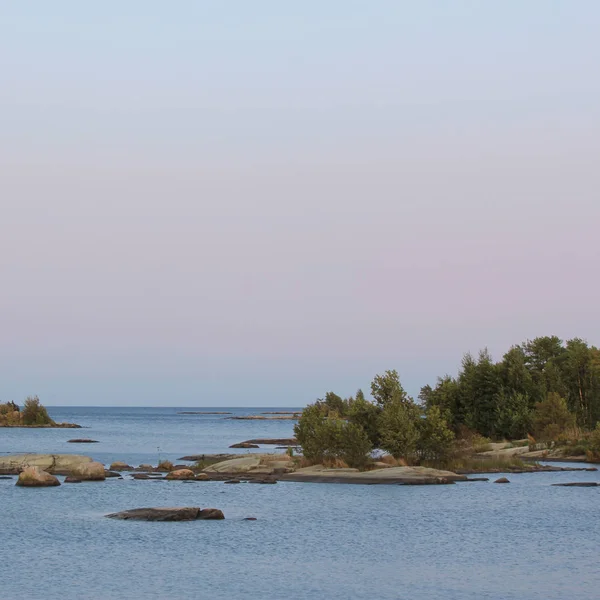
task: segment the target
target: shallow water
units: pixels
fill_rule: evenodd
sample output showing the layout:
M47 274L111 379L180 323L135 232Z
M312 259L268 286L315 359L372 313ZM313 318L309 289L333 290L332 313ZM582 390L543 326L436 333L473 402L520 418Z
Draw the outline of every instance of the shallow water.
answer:
M376 599L579 600L596 598L600 580L597 558L600 528L596 517L600 488L562 488L549 486L555 482L599 480L598 472L511 474L509 486L480 482L441 486L375 486L281 482L275 485L226 485L220 482L181 482L112 480L42 489L18 489L13 480L0 480L0 554L7 569L0 585L0 598L5 599L224 599L288 600L369 598ZM168 419L161 440L174 454L226 451L228 443L259 435L290 436L292 422L223 421L217 417L209 423L185 425L181 450ZM107 421L90 417L90 430L61 430L68 438L73 431L102 441L107 456L150 456L155 452L152 427L140 408L140 417L131 416L119 442L119 429L111 430ZM191 505L222 508L226 521L178 523L140 523L108 520L104 514L133 507ZM14 450L44 450L31 442L38 430L0 430L0 450L8 451L5 432L9 431L11 443L21 439L24 445ZM54 451L63 436L44 441ZM242 521L247 516L258 517L257 522Z

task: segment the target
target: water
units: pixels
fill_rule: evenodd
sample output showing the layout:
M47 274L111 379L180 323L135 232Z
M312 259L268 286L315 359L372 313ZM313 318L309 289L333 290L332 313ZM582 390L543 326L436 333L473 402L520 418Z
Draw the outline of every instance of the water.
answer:
M596 516L600 489L549 487L552 482L599 480L598 473L576 472L508 475L512 484L467 483L445 486L379 486L285 483L268 485L134 481L125 479L33 490L17 488L12 480L0 480L0 555L6 570L0 586L1 600L106 599L238 599L275 600L342 599L521 600L596 599L600 581L597 557L600 529ZM90 430L61 430L56 438L44 431L0 429L0 450L30 450L40 450L41 442L54 451L73 431L102 441L90 454L115 458L154 457L161 410L171 413L171 409L122 409L128 426L121 428L116 410L96 409L85 418ZM290 436L293 422L224 421L220 416L199 417L203 424L166 418L160 443L174 456L194 452L225 452L229 443L256 436ZM227 518L223 522L145 523L115 521L103 518L104 514L138 506L196 505L222 508ZM257 517L257 522L242 521L247 516ZM77 421L84 424L84 414L80 412Z

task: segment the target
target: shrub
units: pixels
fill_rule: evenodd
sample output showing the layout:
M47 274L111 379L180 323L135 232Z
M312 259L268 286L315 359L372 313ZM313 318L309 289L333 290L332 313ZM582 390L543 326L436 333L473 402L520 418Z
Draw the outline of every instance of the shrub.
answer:
M295 427L294 432L303 452L304 457L313 464L318 463L326 464L339 459L353 467L364 468L369 460L369 456L372 446L368 436L362 427L356 424L323 416L322 412L318 404L307 406Z
M160 461L157 467L157 469L165 471L170 471L172 470L174 465L171 461L167 460L164 460Z
M595 429L590 433L589 438L589 446L586 454L588 458L591 462L600 462L600 422L598 422Z
M21 412L21 417L23 425L31 426L38 425L50 425L54 423L49 416L45 407L41 404L39 399L36 395L32 397L28 397L25 401L23 410Z
M575 416L568 409L566 400L556 393L549 393L544 401L537 403L535 409L533 418L534 430L537 439L546 442L552 441L558 439L563 432L575 425Z

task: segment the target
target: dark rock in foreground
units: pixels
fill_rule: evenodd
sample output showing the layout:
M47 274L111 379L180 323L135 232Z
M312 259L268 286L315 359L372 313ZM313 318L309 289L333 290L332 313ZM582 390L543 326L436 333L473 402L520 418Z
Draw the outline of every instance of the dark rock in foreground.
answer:
M551 484L552 486L569 487L595 487L600 486L600 483L596 482L571 482L569 483L565 483Z
M225 518L221 510L212 508L202 509L198 507L160 507L158 508L144 508L134 509L106 515L109 518L124 520L165 521L181 521L204 520L220 520Z
M96 440L85 438L75 438L77 439L72 439L67 441L67 443L100 443Z

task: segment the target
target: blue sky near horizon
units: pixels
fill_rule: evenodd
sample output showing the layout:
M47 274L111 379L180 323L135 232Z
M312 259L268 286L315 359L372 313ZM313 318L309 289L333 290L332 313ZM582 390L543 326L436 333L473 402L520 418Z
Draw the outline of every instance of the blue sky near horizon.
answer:
M600 345L599 301L600 143L600 3L591 1L419 2L374 1L274 2L40 2L2 3L0 10L0 401L38 394L47 405L301 406L332 388L345 396L368 386L373 374L395 367L411 395L442 373L455 373L463 353L487 346L497 359L513 344L538 335L580 336Z

